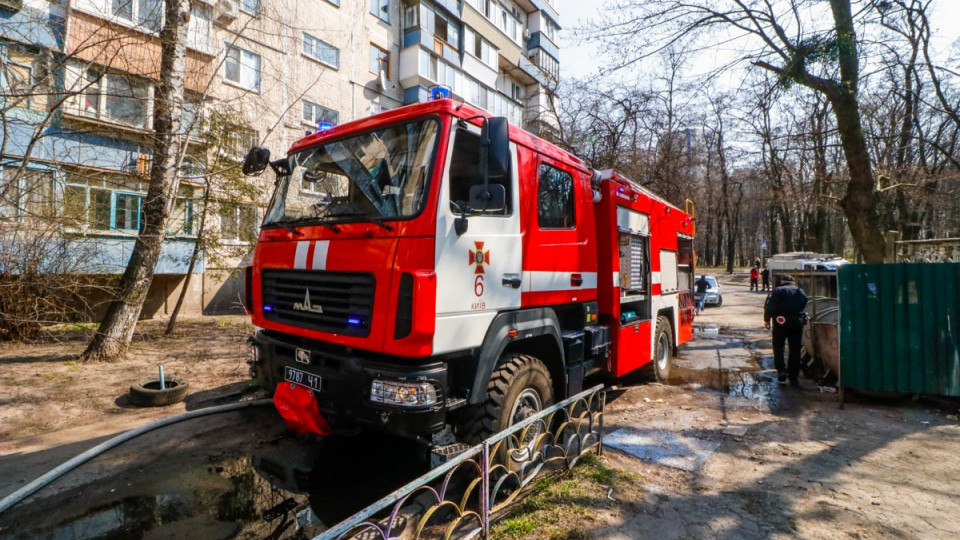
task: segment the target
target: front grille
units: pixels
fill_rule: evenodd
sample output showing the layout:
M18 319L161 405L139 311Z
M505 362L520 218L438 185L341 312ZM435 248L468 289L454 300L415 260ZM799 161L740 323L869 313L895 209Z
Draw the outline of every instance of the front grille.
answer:
M263 315L268 320L313 330L363 337L369 335L375 291L375 279L372 274L362 273L280 269L263 269L262 274L262 295Z

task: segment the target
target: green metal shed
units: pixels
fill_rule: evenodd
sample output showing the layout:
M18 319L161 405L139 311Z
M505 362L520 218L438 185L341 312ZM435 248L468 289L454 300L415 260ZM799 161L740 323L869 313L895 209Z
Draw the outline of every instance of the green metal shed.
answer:
M960 396L960 263L901 263L885 264L845 265L839 269L839 278L841 386L845 388L949 396Z

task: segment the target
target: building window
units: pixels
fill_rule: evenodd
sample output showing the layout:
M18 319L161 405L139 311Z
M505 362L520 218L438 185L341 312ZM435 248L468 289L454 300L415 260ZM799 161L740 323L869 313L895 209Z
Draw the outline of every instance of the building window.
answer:
M261 6L260 4L260 0L240 0L240 6L241 10L255 17L259 15Z
M4 61L0 66L0 107L6 108L11 106L28 107L32 106L31 96L39 91L34 86L33 69L31 65L10 61Z
M321 122L329 122L335 125L339 123L339 113L336 111L305 100L302 102L302 116L303 122L315 127Z
M133 78L116 74L106 74L94 69L86 69L78 83L80 90L74 112L87 117L124 124L139 128L149 128L149 118L152 112L151 101L151 86Z
M538 224L541 229L572 229L576 227L573 178L570 174L547 164L541 164L538 191Z
M370 104L370 115L376 115L382 113L384 110L383 105L379 102L371 99Z
M510 82L511 92L511 98L517 101L522 101L523 97L523 88L516 83Z
M390 22L390 0L370 0L370 13L376 16L380 19L388 23Z
M491 43L475 32L471 31L468 35L469 39L467 42L467 50L474 56L493 69L497 70L498 64L497 49Z
M235 155L242 156L246 155L251 148L260 144L260 136L257 130L245 128L241 128L229 132L223 146L223 150L229 153L231 152Z
M461 75L458 69L424 50L420 50L420 75L438 84L450 88L452 92L459 93L460 80Z
M55 199L55 180L53 171L25 170L21 172L18 168L0 169L0 216L6 217L25 216L30 216L47 218L55 216L57 205ZM11 185L15 177L19 177L15 185Z
M370 64L369 68L372 73L379 74L380 70L384 71L388 80L390 79L390 53L387 51L371 43L370 50Z
M334 68L339 68L339 49L317 38L306 33L303 33L303 54L311 58Z
M164 4L163 0L110 0L110 13L119 19L126 21L132 24L141 26L153 32L159 32L162 26L164 14L163 12Z
M404 7L404 29L406 30L418 27L419 25L419 18L420 4L416 4Z
M558 31L558 27L550 18L543 17L546 36L552 41L556 44L556 40Z
M173 215L170 220L170 229L166 232L176 235L196 235L196 217L194 209L194 201L188 198L180 197L176 202Z
M95 188L85 185L67 184L64 190L64 215L67 224L79 228L87 227L93 230L106 231L136 232L140 230L142 219L142 204L144 196L140 194L120 192L101 188Z
M246 204L230 203L221 203L219 211L221 224L221 237L223 240L243 242L252 242L256 240L257 225L256 221L257 215L257 210L256 206Z
M228 44L224 66L224 78L229 81L245 89L257 92L260 92L261 78L261 59L260 55L233 45Z

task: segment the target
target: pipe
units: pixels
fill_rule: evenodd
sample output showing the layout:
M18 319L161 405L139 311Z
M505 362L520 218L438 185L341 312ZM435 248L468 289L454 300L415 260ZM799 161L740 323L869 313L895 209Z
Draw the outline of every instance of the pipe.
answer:
M272 404L272 399L262 399L229 404L190 411L159 420L123 433L92 448L78 455L41 476L15 492L0 500L0 514L12 507L60 477L86 462L111 449L129 440L153 430L186 420L218 413L227 412L257 406Z

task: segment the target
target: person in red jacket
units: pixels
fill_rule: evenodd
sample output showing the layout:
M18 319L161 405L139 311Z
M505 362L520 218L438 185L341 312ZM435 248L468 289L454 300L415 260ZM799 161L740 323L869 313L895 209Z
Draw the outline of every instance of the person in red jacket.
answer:
M750 275L750 291L759 291L759 287L758 284L760 273L758 268L755 266L751 268Z

